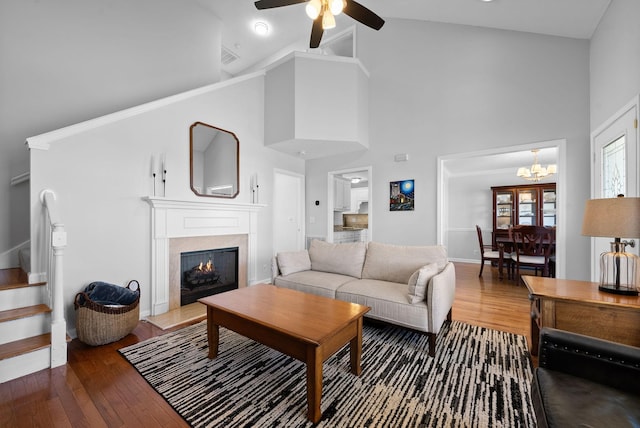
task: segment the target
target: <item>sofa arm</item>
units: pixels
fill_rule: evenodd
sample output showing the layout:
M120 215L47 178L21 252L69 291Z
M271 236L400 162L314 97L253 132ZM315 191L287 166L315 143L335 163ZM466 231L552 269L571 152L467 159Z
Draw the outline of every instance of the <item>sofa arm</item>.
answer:
M276 256L275 255L272 259L271 266L271 284L275 284L275 278L279 276L280 274L279 266L278 265Z
M447 318L453 305L455 294L456 280L454 264L448 261L443 270L433 277L431 279L428 284L426 294L426 302L428 309L429 318L428 323L429 331L435 334L438 333L442 325Z
M605 340L556 329L545 327L540 332L539 359L539 366L548 369L565 373L636 394L640 394L640 385L637 381L640 377L640 348L630 346Z

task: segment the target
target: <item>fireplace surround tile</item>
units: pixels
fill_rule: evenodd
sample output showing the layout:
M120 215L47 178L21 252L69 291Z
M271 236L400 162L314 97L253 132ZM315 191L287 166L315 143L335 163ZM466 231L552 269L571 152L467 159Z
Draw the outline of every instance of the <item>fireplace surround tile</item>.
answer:
M169 310L175 309L181 307L180 298L181 269L180 260L180 253L201 250L226 248L231 247L238 247L238 286L243 287L247 286L247 258L248 236L245 234L237 235L206 236L198 237L193 237L173 238L169 240Z

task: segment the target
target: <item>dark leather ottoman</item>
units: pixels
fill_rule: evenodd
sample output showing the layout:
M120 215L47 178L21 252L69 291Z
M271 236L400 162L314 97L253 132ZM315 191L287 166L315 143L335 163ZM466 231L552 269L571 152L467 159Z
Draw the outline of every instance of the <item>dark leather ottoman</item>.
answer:
M535 369L532 384L532 400L539 427L604 427L608 428L621 427L640 427L640 348L633 347L551 328L542 328L540 339L539 367Z

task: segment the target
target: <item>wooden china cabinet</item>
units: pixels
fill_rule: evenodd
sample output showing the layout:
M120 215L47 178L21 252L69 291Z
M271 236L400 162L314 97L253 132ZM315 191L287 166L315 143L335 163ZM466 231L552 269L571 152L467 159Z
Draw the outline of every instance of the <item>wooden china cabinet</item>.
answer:
M493 220L492 243L496 248L496 238L500 236L508 237L508 228L517 225L534 225L550 227L556 227L556 183L545 183L543 184L535 184L492 187L493 197Z

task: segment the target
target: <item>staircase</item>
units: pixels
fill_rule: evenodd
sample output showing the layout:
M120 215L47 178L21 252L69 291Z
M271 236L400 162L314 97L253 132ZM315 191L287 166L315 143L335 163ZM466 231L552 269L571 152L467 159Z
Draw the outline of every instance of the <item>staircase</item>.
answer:
M28 284L26 274L20 268L0 269L0 383L20 377L49 367L51 360L51 309L43 303L45 283Z
M50 190L43 190L40 195L44 214L48 214L48 222L43 242L48 261L45 267L47 282L29 282L29 277L22 268L12 268L0 269L0 384L40 370L64 365L67 360L67 344L70 340L66 332L66 322L64 318L63 269L62 260L67 238L64 226L59 220L55 193ZM26 265L31 265L30 260Z

